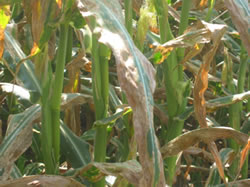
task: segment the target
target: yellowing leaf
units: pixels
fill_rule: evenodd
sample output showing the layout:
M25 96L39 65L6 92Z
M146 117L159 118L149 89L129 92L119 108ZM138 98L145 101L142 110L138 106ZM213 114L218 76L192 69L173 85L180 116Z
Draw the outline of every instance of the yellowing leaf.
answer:
M5 6L1 7L0 5L0 58L2 57L4 49L4 31L9 21L10 17L9 6Z

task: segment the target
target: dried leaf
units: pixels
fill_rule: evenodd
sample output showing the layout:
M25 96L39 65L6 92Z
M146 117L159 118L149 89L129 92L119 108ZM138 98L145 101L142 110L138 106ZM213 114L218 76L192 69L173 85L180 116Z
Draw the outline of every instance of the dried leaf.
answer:
M233 138L238 144L245 145L247 142L249 137L248 135L235 130L233 128L225 127L218 127L214 128L204 128L196 130L191 131L180 136L174 139L167 144L162 147L161 151L163 158L177 155L178 153L185 150L189 147L199 142L203 142L205 143L219 139L228 138Z
M245 146L241 153L240 164L240 168L239 169L240 171L244 163L250 149L250 139L249 137L247 145Z
M249 7L249 0L247 3L247 0L227 0L224 2L232 18L232 20L240 34L241 40L245 46L247 50L249 57L250 55L250 36L249 32L250 26L249 18L250 20Z
M219 45L220 41L226 30L226 25L211 24L205 23L207 22L202 22L202 23L207 30L210 31L210 36L213 43L213 45L209 46L208 52L204 55L203 60L203 62L201 66L198 74L195 80L194 91L194 106L196 117L201 127L207 127L206 118L206 111L204 94L207 88L208 84L208 74L210 66L210 64L212 61L214 57L216 51Z
M195 80L194 87L193 96L194 94L194 109L196 117L199 123L201 128L203 128L207 127L206 116L206 110L204 94L208 86L208 74L210 67L210 65L213 59L219 45L220 41L226 30L226 25L210 24L203 21L201 23L210 33L212 44L208 45L205 46L205 49L208 48L206 53L203 57L203 62L198 73ZM225 183L226 183L224 173L223 166L215 143L213 142L207 141L209 149L213 155L217 165L220 175L224 182Z
M49 3L45 0L33 0L31 1L32 21L31 27L32 31L32 34L34 42L34 46L33 48L38 45L40 38L44 29L44 23L45 23L48 11L48 7L50 3ZM34 52L34 49L33 50Z
M136 186L138 186L141 184L141 180L143 180L143 178L141 178L142 167L140 165L136 160L130 160L125 162L119 163L102 163L94 162L89 164L82 169L77 172L84 176L88 176L87 172L89 171L87 170L93 170L93 166L97 168L101 172L94 172L98 175L94 176L90 176L94 179L98 179L102 176L104 175L121 176L128 180L128 181Z
M80 79L80 70L84 65L82 59L85 55L85 53L84 51L80 51L76 58L74 59L69 63L67 65L68 74L69 80L68 84L65 85L64 89L64 93L79 93L80 87L80 83L79 85ZM81 132L80 113L80 106L78 105L73 107L72 107L65 110L64 122L68 125L68 126L76 135L80 136L82 132Z

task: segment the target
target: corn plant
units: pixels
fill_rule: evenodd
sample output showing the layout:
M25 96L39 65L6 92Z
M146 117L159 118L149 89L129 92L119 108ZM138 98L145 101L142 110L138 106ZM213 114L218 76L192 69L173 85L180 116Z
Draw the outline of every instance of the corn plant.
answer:
M250 148L249 126L250 96L250 66L249 62L250 46L248 27L249 12L246 0L213 1L133 0L0 0L0 7L0 186L13 186L29 184L55 186L122 186L154 187L159 186L214 186L249 185L248 152Z

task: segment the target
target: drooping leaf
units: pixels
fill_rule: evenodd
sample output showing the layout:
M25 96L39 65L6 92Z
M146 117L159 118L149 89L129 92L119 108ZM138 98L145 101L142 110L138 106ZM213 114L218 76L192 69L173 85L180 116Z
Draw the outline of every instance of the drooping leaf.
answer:
M214 141L218 139L231 138L232 138L239 143L238 144L244 145L247 143L249 136L246 134L240 132L228 127L215 127L211 128L203 128L196 130L191 131L180 136L174 139L167 144L165 145L161 148L161 152L163 156L163 158L173 156L178 154L178 153L199 142L209 143L210 141Z
M121 176L128 180L130 183L136 185L134 186L139 186L139 185L143 179L141 176L142 168L140 164L135 160L129 160L129 161L118 163L103 163L93 162L89 164L83 168L78 170L77 173L87 178L93 182L104 175ZM89 174L91 173L92 175Z
M143 184L149 186L164 185L165 181L163 173L162 161L153 127L153 99L152 94L155 88L155 82L154 77L155 71L150 63L146 58L135 46L131 38L124 25L122 10L119 3L114 0L106 1L108 0L79 0L77 5L81 13L86 19L91 29L96 33L100 33L99 41L105 44L111 48L116 59L118 79L122 88L126 94L128 102L134 111L133 116L135 133L141 164L144 170L148 171L143 173ZM90 14L96 18L97 25L94 29L89 21Z
M29 60L24 61L20 65L19 63L22 59L26 59L26 56L21 49L17 41L13 38L9 32L5 32L5 51L3 57L9 64L9 66L13 68L12 70L14 74L15 73L18 66L19 66L19 70L17 73L16 78L17 84L29 90L31 95L31 101L36 103L41 93L41 88L40 84L35 75L34 71L34 67L33 63Z
M210 24L203 21L201 22L204 28L210 32L209 37L211 38L212 44L206 44L207 51L203 57L203 62L198 73L195 80L193 93L194 97L194 107L195 115L198 121L201 128L205 128L207 127L206 116L206 110L204 94L208 86L208 74L210 66L211 63L214 57L222 37L226 31L226 25ZM208 145L209 149L213 155L217 165L218 170L222 179L223 179L224 183L226 183L224 173L223 166L215 143L211 141Z

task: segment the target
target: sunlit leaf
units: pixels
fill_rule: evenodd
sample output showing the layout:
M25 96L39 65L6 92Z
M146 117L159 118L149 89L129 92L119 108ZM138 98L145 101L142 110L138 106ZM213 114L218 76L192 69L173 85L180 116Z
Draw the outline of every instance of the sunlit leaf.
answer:
M30 94L28 90L20 86L8 83L0 83L0 88L1 88L3 92L12 93L17 96L21 98L19 99L30 100Z

